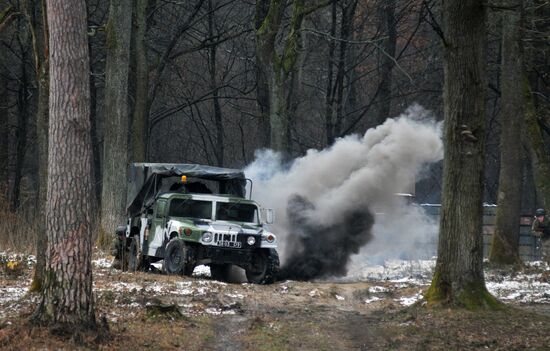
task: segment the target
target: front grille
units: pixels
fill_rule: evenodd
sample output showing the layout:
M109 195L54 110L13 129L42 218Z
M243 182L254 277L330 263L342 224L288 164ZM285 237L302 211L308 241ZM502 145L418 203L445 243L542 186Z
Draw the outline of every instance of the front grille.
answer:
M238 248L242 247L242 245L237 239L237 234L215 233L214 234L214 242L217 246L226 247Z

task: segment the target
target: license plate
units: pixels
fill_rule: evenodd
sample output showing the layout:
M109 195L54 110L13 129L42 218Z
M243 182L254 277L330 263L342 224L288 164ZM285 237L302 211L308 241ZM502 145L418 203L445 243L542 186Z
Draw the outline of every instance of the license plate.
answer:
M218 244L218 246L224 247L237 248L241 248L242 244L241 242L222 241L221 241L219 241Z

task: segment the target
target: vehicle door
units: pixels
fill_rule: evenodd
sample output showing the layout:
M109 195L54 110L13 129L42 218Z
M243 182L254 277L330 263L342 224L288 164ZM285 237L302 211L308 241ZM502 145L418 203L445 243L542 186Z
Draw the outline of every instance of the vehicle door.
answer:
M163 245L164 241L164 232L166 221L166 213L168 200L164 199L158 199L156 203L155 209L152 221L151 228L148 240L149 246L149 256L157 256L157 250Z

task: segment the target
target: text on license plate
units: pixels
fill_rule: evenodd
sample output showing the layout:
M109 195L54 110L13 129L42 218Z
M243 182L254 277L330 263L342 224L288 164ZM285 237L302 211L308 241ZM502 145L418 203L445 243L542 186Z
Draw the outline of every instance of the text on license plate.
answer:
M223 241L219 241L218 244L218 246L225 247L237 248L241 248L242 244L241 242Z

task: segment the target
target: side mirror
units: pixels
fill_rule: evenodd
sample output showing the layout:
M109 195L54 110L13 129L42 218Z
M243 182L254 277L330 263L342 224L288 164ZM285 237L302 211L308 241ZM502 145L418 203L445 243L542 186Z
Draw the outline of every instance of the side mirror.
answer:
M262 209L262 218L263 218L265 223L268 224L273 224L274 222L274 210L272 209Z
M153 215L154 211L153 208L148 208L146 211L147 215Z

